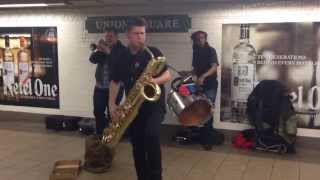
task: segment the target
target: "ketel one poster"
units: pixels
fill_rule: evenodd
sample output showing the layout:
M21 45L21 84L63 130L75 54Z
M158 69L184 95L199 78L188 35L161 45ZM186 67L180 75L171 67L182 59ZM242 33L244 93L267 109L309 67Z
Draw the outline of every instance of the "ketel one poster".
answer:
M36 107L59 108L59 91L58 68L57 37L57 27L0 27L0 104L7 105L29 106Z
M222 57L221 98L221 121L228 122L247 123L246 106L248 96L256 85L261 81L267 79L280 81L287 87L288 93L292 95L292 102L297 113L299 128L320 128L320 54L320 23L316 22L299 22L297 23L269 23L247 24L224 24L222 32Z

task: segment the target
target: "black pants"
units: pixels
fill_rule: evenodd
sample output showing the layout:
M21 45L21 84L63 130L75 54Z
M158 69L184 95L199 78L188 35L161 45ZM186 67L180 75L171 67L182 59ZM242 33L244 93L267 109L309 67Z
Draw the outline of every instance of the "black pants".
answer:
M213 133L213 117L211 117L210 120L208 120L204 126L200 128L200 134L201 140L200 138L200 143L204 145L212 145L214 144Z
M96 122L96 134L98 135L102 135L104 128L107 127L107 126L109 122L109 116L108 99L109 89L104 89L95 87L94 92L93 98L94 108L94 114ZM107 118L105 112L107 109Z
M94 114L96 121L96 134L98 135L102 135L104 129L108 126L110 117L109 114L108 102L109 100L109 90L108 88L104 89L105 88L99 88L95 87L94 92L93 98L94 110ZM117 105L120 102L123 95L123 87L121 87L118 94L116 101ZM105 113L107 109L107 117Z
M161 152L159 135L160 131L161 122L163 121L165 113L161 108L154 109L153 111L148 111L143 108L141 108L138 115L131 125L129 130L131 141L133 148L133 153L136 171L138 180L162 180L162 171Z
M214 138L213 131L213 117L211 117L204 125L201 129L201 144L206 144L210 145L214 144L214 141L213 136ZM204 89L204 93L207 97L213 104L215 101L216 95L217 93L217 89L215 88L213 89Z

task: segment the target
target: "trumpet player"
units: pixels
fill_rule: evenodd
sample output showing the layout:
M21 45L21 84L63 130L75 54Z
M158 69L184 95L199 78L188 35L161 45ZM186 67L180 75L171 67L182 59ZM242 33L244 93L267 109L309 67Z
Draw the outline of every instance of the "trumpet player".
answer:
M94 110L94 114L96 122L96 134L101 136L105 127L108 126L109 120L110 118L105 116L105 111L110 109L107 107L108 103L109 92L109 88L110 80L109 82L110 71L112 70L113 62L121 51L125 49L125 47L118 38L118 34L114 29L110 29L106 31L104 39L100 40L97 45L90 45L93 51L89 59L90 62L97 65L95 74L96 82L94 90L93 100ZM121 99L122 94L120 90L119 97Z

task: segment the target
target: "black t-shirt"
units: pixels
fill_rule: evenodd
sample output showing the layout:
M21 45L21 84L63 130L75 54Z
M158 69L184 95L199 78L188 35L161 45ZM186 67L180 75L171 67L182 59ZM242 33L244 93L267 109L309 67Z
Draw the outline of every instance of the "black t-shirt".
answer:
M203 47L195 47L193 52L193 56L192 65L194 69L197 76L198 77L199 77L208 71L214 64L219 65L217 57L216 50L208 45L207 45ZM204 86L203 84L204 89L216 89L218 85L217 78L217 73L207 77L204 82Z
M112 73L110 79L116 82L123 82L125 87L126 93L128 93L142 73L151 59L151 57L148 52L144 50L140 50L137 54L132 54L128 48L119 55L117 60L114 65ZM142 105L144 109L149 110L154 110L154 108L160 108L165 111L165 90L164 85L160 85L161 91L161 95L158 101L154 102L149 102L145 101ZM148 47L151 51L155 57L163 56L160 50L154 47ZM160 75L167 70L166 66L156 77Z

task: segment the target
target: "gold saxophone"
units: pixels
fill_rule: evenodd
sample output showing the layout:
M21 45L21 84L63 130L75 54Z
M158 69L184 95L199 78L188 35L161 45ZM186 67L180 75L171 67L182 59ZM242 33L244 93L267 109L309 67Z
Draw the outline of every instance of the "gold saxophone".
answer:
M165 66L166 62L165 57L159 57L156 59L151 51L147 47L143 48L150 54L151 58L146 67L133 87L129 92L126 97L125 102L121 105L119 107L118 111L120 115L118 120L110 124L109 127L105 128L103 133L102 142L108 149L110 156L110 160L112 161L116 147L119 142L125 131L133 120L134 120L138 113L140 107L145 100L150 101L154 101L158 100L161 94L160 86L150 80L153 78L153 77L161 72Z

